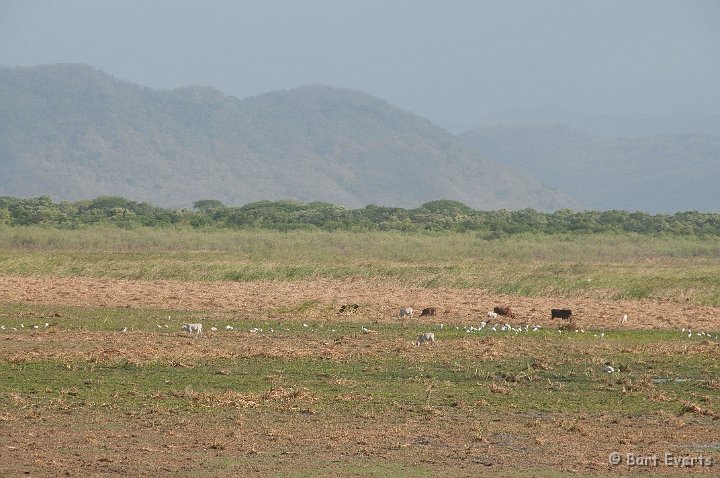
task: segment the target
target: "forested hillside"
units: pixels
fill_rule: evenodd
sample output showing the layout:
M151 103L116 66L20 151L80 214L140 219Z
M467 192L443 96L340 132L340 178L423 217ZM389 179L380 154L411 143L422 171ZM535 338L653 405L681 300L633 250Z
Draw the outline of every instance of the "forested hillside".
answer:
M531 207L545 211L576 205L567 195L545 188L540 182L473 151L454 136L425 120L363 93L316 85L239 100L208 87L190 87L169 91L155 90L123 82L90 67L79 65L54 65L28 68L0 68L0 195L27 197L47 195L57 200L75 200L102 195L115 195L169 207L188 207L196 198L211 197L236 205L262 200L289 199L330 202L356 208L370 204L412 207L433 199L453 199L481 209Z

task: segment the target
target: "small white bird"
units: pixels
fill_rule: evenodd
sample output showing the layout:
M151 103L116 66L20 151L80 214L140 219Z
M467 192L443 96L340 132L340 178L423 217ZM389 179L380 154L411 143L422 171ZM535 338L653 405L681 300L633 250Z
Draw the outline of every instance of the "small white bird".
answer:
M124 333L128 331L128 329L129 328L125 327L120 331Z
M45 328L49 327L50 324L48 323L46 323L44 324Z
M442 330L444 329L444 324L440 323L442 324L439 324L439 328Z
M303 327L308 327L308 324L304 323L303 324L302 323Z
M215 328L214 326L209 329L213 332L216 332L218 330L216 326Z
M624 314L621 320L621 324L626 324L628 322L628 318L627 314Z
M606 364L604 368L604 371L607 373L613 373L616 371L615 368L614 368L608 364Z
M1 326L0 327L1 330L5 330L5 326L3 325Z
M33 324L32 329L35 330L39 329L39 326L38 325L34 325Z
M234 327L229 325L226 325L225 328L225 330L231 331L234 330Z
M25 327L24 324L20 324L20 327L23 328Z

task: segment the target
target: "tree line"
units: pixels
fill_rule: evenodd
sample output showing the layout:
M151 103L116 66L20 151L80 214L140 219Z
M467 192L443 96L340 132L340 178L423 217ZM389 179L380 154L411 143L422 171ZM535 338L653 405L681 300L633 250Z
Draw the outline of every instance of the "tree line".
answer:
M230 207L217 200L198 200L192 209L173 209L157 207L144 202L132 201L121 197L105 196L90 200L54 202L47 195L35 198L0 197L0 225L9 226L38 225L70 229L96 225L111 225L123 228L148 227L230 228L292 230L398 231L413 232L430 231L475 232L484 233L489 238L522 233L560 234L575 233L629 232L648 235L720 236L720 214L691 211L672 214L652 214L619 210L603 211L576 211L564 209L546 213L531 209L482 211L474 210L459 202L450 200L431 201L413 209L369 205L364 208L350 209L328 203L314 202L305 203L291 200L254 202L240 207Z

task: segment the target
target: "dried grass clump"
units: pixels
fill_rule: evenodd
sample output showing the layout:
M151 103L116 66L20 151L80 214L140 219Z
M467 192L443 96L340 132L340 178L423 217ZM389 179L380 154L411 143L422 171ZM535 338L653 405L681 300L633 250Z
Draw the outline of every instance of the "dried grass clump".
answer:
M720 418L720 414L719 414L708 409L704 409L698 405L690 402L684 402L682 406L680 411L680 415L683 415L687 413L691 413L693 414L712 417L712 418L716 419Z

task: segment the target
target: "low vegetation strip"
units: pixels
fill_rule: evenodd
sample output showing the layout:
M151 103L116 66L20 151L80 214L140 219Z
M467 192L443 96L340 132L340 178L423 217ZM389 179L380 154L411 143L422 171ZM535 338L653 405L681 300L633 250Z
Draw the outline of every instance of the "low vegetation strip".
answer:
M417 208L411 209L370 205L364 208L350 209L328 203L288 201L260 201L240 207L229 207L216 200L196 200L194 209L166 209L117 197L100 197L93 200L55 203L48 196L26 199L0 196L0 223L13 226L42 225L66 228L77 228L90 225L107 224L125 228L141 227L172 227L291 230L399 231L408 232L472 231L482 233L489 238L510 234L532 233L545 234L634 233L651 236L658 235L720 237L720 214L694 211L652 215L643 212L611 211L575 211L563 209L550 213L544 213L532 209L483 211L474 210L458 201L440 200L426 203Z

